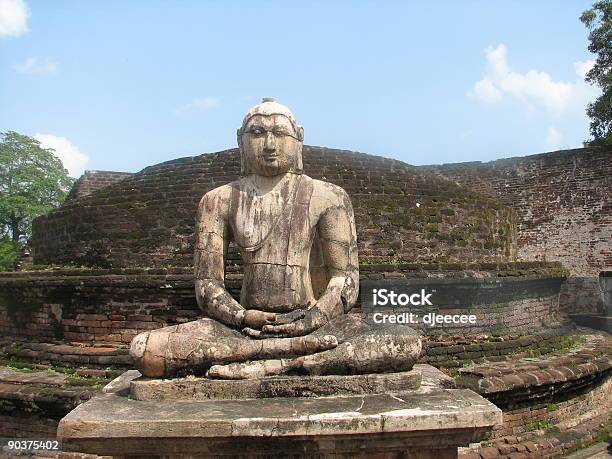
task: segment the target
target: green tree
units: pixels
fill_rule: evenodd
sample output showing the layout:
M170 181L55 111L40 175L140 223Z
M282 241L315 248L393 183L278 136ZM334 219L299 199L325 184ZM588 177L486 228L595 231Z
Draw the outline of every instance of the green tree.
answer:
M45 213L61 204L73 183L62 163L53 153L53 149L44 149L36 139L11 131L0 133L0 234L8 234L14 244L18 244L31 235L31 222L37 216Z
M580 19L590 31L588 50L596 55L595 65L586 75L586 81L601 88L603 93L593 102L587 106L587 115L591 118L590 129L593 140L585 143L589 145L607 145L612 144L612 22L612 0L603 0L595 2L592 7L581 14Z
M19 256L20 251L19 244L13 242L9 236L5 235L0 236L0 272L11 270L15 265Z

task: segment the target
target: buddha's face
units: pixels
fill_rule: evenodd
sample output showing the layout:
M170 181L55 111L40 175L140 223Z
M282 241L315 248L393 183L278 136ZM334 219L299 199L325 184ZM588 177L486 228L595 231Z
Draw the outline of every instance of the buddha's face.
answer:
M296 131L288 118L283 115L275 114L273 115L256 115L249 119L243 130L239 142L246 168L245 172L265 176L275 176L296 169L302 150L302 142L298 139L302 136Z

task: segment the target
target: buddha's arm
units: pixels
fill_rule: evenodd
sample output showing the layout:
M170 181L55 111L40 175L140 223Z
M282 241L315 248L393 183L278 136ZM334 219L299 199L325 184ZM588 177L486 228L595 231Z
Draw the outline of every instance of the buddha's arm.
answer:
M246 327L253 329L260 329L263 325L276 323L276 314L255 310L245 310L227 291L224 284L225 264L225 257L229 242L228 213L231 185L226 185L211 191L202 198L198 208L196 224L196 243L194 261L196 292L196 296L199 307L211 318L215 319L227 325L242 329Z
M321 216L318 227L325 265L331 277L326 289L317 302L316 307L330 320L339 315L347 313L355 304L359 290L359 267L357 255L357 234L355 228L355 218L353 214L353 207L347 194L341 189L341 194L337 196L338 202L328 208Z
M196 296L199 307L211 318L216 319L225 324L239 328L243 326L244 322L245 309L233 298L225 288L224 280L225 268L225 256L229 241L229 234L227 220L227 212L230 190L229 185L211 191L202 198L198 207L196 226L196 239L194 261L196 288Z
M357 241L353 210L349 197L344 190L337 189L336 203L330 207L321 215L318 226L319 235L321 242L324 261L331 278L324 293L319 299L315 307L326 317L326 322L339 315L346 313L353 307L357 300L359 284Z

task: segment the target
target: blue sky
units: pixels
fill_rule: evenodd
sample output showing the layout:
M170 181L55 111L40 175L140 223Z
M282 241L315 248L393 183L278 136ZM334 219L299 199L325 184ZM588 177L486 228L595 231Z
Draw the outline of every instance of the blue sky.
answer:
M586 103L598 94L580 78L593 56L587 50L587 31L577 18L593 1L438 1L434 2L352 1L226 1L86 1L0 0L0 131L13 130L37 137L44 145L53 146L75 177L85 169L133 171L167 160L235 147L235 133L246 110L264 97L272 96L290 107L304 128L306 144L355 150L395 158L414 164L487 160L579 146L588 136L588 120L584 113Z

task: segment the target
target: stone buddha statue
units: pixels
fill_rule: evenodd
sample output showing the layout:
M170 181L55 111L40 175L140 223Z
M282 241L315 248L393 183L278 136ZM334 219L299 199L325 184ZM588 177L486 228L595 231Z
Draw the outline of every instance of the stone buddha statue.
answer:
M150 377L168 377L192 374L225 379L244 379L286 374L350 374L404 371L411 369L422 350L419 335L407 326L372 323L360 314L348 313L357 301L359 280L356 232L351 201L343 189L333 184L311 178L303 173L302 152L304 131L288 108L269 98L248 111L237 134L241 161L241 179L207 192L200 201L197 216L194 266L196 299L206 318L142 333L136 336L131 343L130 353L141 374ZM230 240L238 245L242 252L244 276L239 303L230 295L224 285L226 254Z

